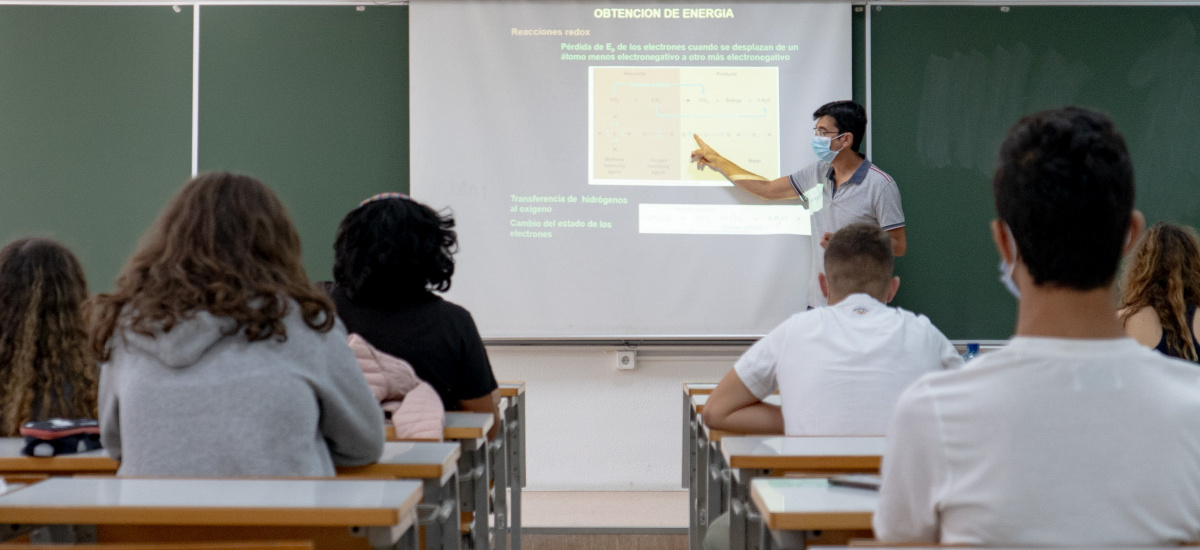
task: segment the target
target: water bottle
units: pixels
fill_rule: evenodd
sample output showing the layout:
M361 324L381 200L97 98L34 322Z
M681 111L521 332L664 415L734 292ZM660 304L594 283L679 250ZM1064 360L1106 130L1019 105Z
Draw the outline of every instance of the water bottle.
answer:
M969 361L974 358L979 354L979 343L967 343L967 350L962 356L964 363Z

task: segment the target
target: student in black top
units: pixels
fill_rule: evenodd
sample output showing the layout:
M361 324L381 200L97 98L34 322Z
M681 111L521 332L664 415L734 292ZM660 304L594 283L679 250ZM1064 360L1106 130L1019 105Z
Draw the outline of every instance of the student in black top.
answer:
M499 391L487 354L471 315L465 309L434 294L449 290L454 267L452 255L457 245L454 219L448 214L442 215L400 193L384 193L367 199L342 220L335 241L334 283L323 284L336 305L338 314L350 333L358 333L378 350L410 362L418 376L433 385L447 409L496 414L493 436L499 424L498 409Z
M1148 230L1128 257L1121 297L1121 318L1129 335L1144 345L1155 349L1167 355L1200 362L1200 344L1195 336L1200 332L1200 320L1195 313L1200 302L1200 243L1194 230L1189 227L1159 222Z

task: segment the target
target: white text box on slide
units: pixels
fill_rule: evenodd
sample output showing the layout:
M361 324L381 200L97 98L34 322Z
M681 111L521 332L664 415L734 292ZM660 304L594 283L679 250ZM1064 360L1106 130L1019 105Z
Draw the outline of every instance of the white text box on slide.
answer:
M766 235L811 235L810 214L805 207L798 205L711 205L689 204L639 204L639 233L646 234Z

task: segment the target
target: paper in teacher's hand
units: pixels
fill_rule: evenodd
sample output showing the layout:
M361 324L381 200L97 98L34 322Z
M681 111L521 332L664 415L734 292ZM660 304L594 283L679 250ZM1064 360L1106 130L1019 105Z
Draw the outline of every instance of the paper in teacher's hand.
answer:
M701 148L693 154L693 160L699 161L703 160L704 164L698 162L698 166L708 165L732 181L735 180L747 180L768 181L768 178L754 174L741 168L716 152L696 134L692 134L694 139Z

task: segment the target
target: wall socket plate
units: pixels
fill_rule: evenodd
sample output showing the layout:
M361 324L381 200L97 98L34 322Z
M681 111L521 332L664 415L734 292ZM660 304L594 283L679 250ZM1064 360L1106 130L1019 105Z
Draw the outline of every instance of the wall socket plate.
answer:
M621 370L631 370L636 369L637 358L637 354L636 350L618 350L613 353L616 369Z

